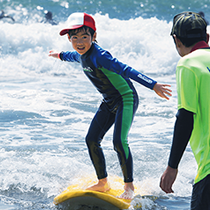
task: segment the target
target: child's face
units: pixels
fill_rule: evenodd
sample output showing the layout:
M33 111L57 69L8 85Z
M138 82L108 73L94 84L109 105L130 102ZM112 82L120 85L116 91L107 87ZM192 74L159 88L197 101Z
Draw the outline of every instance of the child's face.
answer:
M92 44L92 42L96 37L96 32L93 36L93 38L92 38L90 33L87 29L87 31L83 30L75 34L70 37L67 33L69 41L71 42L74 49L81 55L85 54L90 48Z

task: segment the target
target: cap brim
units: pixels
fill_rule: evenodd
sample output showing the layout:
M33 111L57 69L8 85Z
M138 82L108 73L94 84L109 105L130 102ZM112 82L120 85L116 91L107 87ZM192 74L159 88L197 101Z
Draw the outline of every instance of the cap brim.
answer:
M60 31L60 35L62 36L68 33L70 29L71 30L77 29L82 27L84 25L75 25L71 27L70 28L64 29Z

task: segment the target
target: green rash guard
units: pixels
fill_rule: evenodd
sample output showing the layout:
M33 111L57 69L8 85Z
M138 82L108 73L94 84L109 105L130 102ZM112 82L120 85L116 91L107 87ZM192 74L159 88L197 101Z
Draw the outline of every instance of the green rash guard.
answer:
M189 111L194 113L194 119L193 130L190 139L190 144L196 160L198 167L197 175L194 182L196 183L206 177L210 172L210 49L199 49L181 58L177 65L176 76L177 83L178 105L178 110L183 108Z

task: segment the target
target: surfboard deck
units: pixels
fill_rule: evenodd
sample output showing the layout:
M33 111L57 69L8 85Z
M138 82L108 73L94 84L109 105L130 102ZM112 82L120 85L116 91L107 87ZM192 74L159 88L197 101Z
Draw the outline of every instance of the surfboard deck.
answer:
M95 183L96 183L97 180L92 177L87 178L87 177L79 179L77 182L77 184L71 185L59 195L58 196L54 198L54 203L57 207L58 209L67 210L83 210L87 209L108 210L117 210L128 209L130 205L131 200L127 200L118 198L116 197L119 196L124 192L124 184L123 180L119 177L117 176L113 176L115 177L109 177L109 181L111 188L112 189L108 191L103 193L103 192L92 191L90 190L85 190L85 188Z

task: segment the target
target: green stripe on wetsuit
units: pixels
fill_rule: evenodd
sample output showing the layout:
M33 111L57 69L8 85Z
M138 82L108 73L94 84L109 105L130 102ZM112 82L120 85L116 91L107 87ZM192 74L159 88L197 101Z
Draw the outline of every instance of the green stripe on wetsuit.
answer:
M121 141L126 157L128 160L129 152L127 140L127 136L133 119L133 108L134 102L133 95L133 91L128 84L124 78L120 77L119 76L119 75L114 72L111 71L104 68L100 68L100 69L107 77L111 83L116 89L120 94L122 98L123 104L122 122L121 133Z

